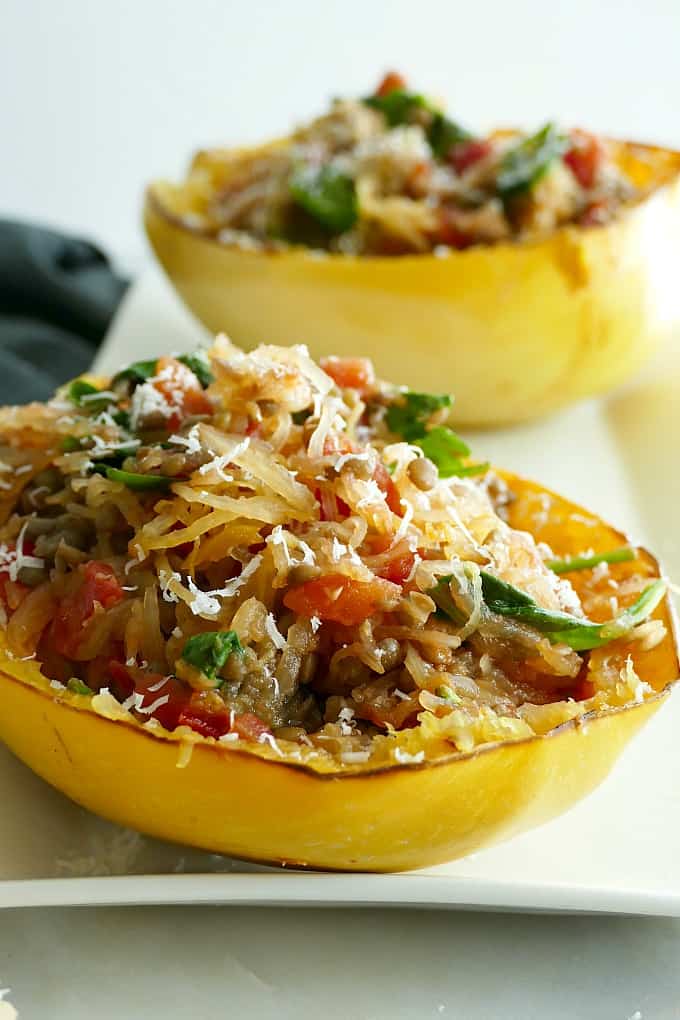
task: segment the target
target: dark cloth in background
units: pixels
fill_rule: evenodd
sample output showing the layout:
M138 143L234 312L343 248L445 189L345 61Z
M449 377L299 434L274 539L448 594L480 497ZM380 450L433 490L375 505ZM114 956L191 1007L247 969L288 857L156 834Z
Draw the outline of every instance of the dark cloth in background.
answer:
M0 220L0 405L48 399L56 387L89 368L127 286L127 282L113 271L105 254L91 243L30 224Z

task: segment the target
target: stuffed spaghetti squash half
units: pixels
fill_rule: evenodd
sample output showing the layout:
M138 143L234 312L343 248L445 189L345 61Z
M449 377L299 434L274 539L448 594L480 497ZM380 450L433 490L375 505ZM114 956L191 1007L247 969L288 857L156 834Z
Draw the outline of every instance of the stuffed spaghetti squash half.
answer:
M619 385L679 328L680 306L673 268L680 258L680 152L603 137L549 123L532 133L512 129L472 135L427 97L410 89L402 76L391 73L369 97L334 101L328 112L284 138L251 148L211 149L198 152L182 182L154 181L147 191L144 214L147 233L159 261L184 301L213 333L224 329L246 348L265 341L291 345L299 340L300 304L317 329L309 347L313 355L370 356L380 374L420 390L436 389L446 375L456 379L457 399L452 418L461 425L496 425L530 419Z
M305 349L262 346L247 354L220 336L208 354L137 361L109 380L81 377L59 391L51 402L0 410L0 599L0 736L17 756L69 797L103 816L155 836L259 861L351 870L401 870L441 862L516 833L565 809L604 778L625 743L661 703L679 671L670 607L655 559L599 519L540 487L477 462L449 424L451 400L445 395L408 391L379 382L369 361L329 357L317 365Z

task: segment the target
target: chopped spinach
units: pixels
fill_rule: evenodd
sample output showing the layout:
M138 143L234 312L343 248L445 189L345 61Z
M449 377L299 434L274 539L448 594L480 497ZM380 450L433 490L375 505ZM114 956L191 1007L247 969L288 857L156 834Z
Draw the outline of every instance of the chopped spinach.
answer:
M552 123L548 123L536 133L524 139L506 153L502 160L496 182L497 191L504 201L508 201L531 190L545 174L552 163L566 151L568 142Z
M193 666L210 679L214 680L217 674L232 653L242 653L243 649L236 632L231 631L215 631L202 633L189 638L185 645L181 655L183 660Z
M471 140L472 134L440 112L435 112L428 131L428 140L435 156L442 158L446 156L452 147L460 142Z
M564 612L544 609L528 594L494 575L480 570L484 603L490 612L517 620L531 626L546 636L552 644L564 643L576 651L584 651L594 649L626 634L634 627L648 618L665 595L666 587L663 580L658 579L645 588L637 600L613 619L603 624L576 617ZM442 578L429 593L441 611L459 624L461 620L461 613L450 595L449 586L452 576Z
M90 695L94 693L84 682L77 678L73 677L67 681L66 687L70 692L82 695Z
M356 222L358 215L358 206L354 183L351 177L330 165L319 167L301 167L293 173L290 183L290 190L293 198L312 218L332 234L340 234L350 229Z
M602 563L614 564L632 561L636 558L636 552L632 547L625 546L608 552L586 556L580 556L563 559L555 559L548 561L547 565L556 573L560 574L592 568Z
M471 453L466 443L451 429L445 426L438 426L428 429L427 424L435 412L452 404L451 396L445 395L438 395L409 391L399 396L399 400L389 406L385 420L390 431L401 436L407 441L421 448L426 456L437 466L441 477L461 476L482 473L487 470L488 464L466 465L462 459Z
M210 368L209 361L205 355L199 352L192 354L180 355L177 359L192 371L196 376L204 389L213 383L215 378Z
M431 107L428 101L423 95L396 88L383 95L373 95L366 97L363 101L367 105L383 114L389 126L393 127L410 122L414 112L421 110L430 111Z
M151 474L144 474L127 471L111 465L102 463L95 466L95 470L103 474L111 481L118 482L135 491L145 491L169 487L175 479L171 477Z
M157 359L145 360L132 363L117 373L112 380L112 385L128 380L136 384L144 382L156 374Z

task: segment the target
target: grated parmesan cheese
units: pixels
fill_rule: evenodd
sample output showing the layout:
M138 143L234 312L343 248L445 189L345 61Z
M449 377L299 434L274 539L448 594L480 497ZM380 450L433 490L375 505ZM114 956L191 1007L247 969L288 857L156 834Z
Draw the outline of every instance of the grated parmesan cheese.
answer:
M393 756L396 761L401 764L412 764L424 762L425 754L424 750L421 750L414 754L412 754L399 747L393 748Z
M185 447L187 454L199 454L202 450L199 427L196 423L189 431L186 437L178 434L173 434L168 438L168 442Z
M151 705L142 706L140 705L137 710L139 712L143 715L151 715L164 705L167 705L170 699L170 695L161 695L156 701L151 703Z
M385 495L374 478L367 481L361 483L364 494L357 502L357 508L367 507L384 504L385 500Z
M346 464L353 461L362 462L370 462L373 458L373 454L369 451L362 453L349 453L341 455L335 463L334 468L339 475Z
M364 751L345 751L341 752L340 757L341 761L345 764L358 764L367 762L370 757L370 750Z
M250 444L250 437L245 437L242 441L238 443L229 451L222 455L217 455L211 450L207 451L213 455L213 460L203 465L199 469L200 475L206 475L214 471L223 481L230 482L234 480L232 476L225 473L224 468L247 450Z
M130 720L129 712L117 700L110 692L109 688L102 688L98 693L93 696L90 702L91 708L98 714L106 718L113 720Z
M203 591L197 587L191 577L186 578L189 591L193 597L189 607L194 615L209 616L215 616L219 614L221 607L219 599L232 597L258 568L262 560L261 554L256 554L244 568L239 576L229 581L223 588L207 591ZM179 575L172 575L180 580ZM176 601L176 597L168 601Z
M148 687L148 691L152 693L156 692L166 685L169 679L170 678L166 676L156 683Z
M169 403L163 394L150 381L139 385L135 388L130 405L130 418L131 430L136 433L146 420L158 414L167 419L176 414L181 404L181 393L180 400L177 404Z
M225 734L218 738L218 742L223 743L234 743L239 741L239 734L235 732L229 732Z
M280 748L272 734L268 733L262 733L258 740L259 743L265 743L269 745L279 756L283 757L283 753Z
M409 527L414 517L414 506L407 500L403 498L399 501L405 509L404 514L397 530L394 535L391 545L394 546L406 536Z
M350 707L343 707L338 714L337 722L340 727L342 736L349 736L353 734L354 730L354 710Z
M137 447L141 445L141 441L137 439L129 439L118 442L107 441L100 436L93 434L91 438L94 445L90 452L92 456L105 456L113 452Z
M16 582L18 578L18 573L23 567L32 568L43 568L46 562L42 558L24 554L23 549L24 536L28 525L28 521L26 521L18 535L14 552L14 557L9 563L9 568L8 572L11 581Z
M282 650L286 645L286 640L278 629L276 623L273 613L269 612L266 618L264 626L267 634L271 639L273 643L278 650Z
M592 581L597 582L609 575L609 563L602 561L592 569Z
M134 691L130 696L121 703L121 707L126 711L137 710L141 710L141 706L143 705L143 695L138 692ZM130 665L130 659L126 664ZM135 663L133 659L131 663Z

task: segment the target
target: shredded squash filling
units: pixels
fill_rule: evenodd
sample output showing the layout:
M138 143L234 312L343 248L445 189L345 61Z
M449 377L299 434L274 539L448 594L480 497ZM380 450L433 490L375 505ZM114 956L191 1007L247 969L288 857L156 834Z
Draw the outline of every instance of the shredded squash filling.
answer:
M409 90L402 76L390 72L372 95L359 99L335 99L329 111L284 139L249 151L218 149L198 153L186 182L177 191L176 211L187 227L216 237L222 243L250 249L296 246L351 255L400 255L434 251L438 255L475 245L542 237L563 225L595 226L608 223L623 205L639 197L636 186L617 158L616 145L581 129L563 130L549 122L534 133L507 130L476 136L449 118L435 101Z
M247 355L221 336L207 354L136 362L108 381L77 379L47 403L0 410L2 519L0 527L0 586L3 669L20 659L33 683L111 717L185 736L253 747L264 755L326 760L339 769L387 761L408 764L497 741L539 734L591 710L634 703L646 694L626 651L638 640L649 649L664 638L664 624L652 616L666 589L632 547L558 560L549 546L508 523L514 492L487 464L479 464L448 425L449 397L404 391L377 381L366 359L329 358L316 366L304 348L262 347Z

